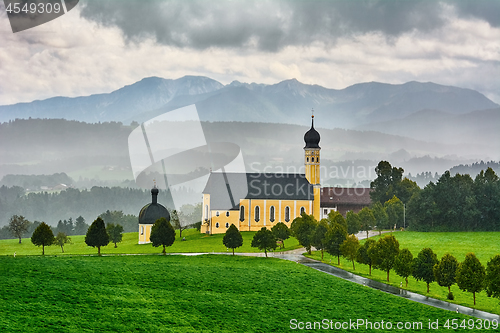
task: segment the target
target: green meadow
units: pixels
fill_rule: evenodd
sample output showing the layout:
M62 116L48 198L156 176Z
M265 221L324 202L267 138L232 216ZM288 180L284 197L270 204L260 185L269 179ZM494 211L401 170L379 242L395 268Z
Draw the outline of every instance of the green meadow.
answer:
M285 332L311 321L326 326L360 321L359 332L386 331L379 326L390 322L394 332L448 332L443 326L447 319L470 320L475 320L460 314L434 308L345 281L292 262L271 258L212 255L190 256L135 255L131 256L32 256L24 257L0 256L0 330L4 332ZM439 329L429 329L429 322L438 322ZM413 329L396 329L399 322Z
M427 232L393 232L400 245L400 249L408 248L415 258L423 248L430 247L440 260L445 253L449 253L456 257L459 262L464 261L466 253L473 252L485 267L488 261L494 256L500 253L500 232ZM488 297L484 291L476 294L476 306L474 306L472 294L460 290L456 284L450 287L455 299L450 302L493 313L500 314L500 308L499 299ZM325 252L323 262L336 266L362 276L386 283L386 272L372 269L372 276L369 275L369 266L356 263L354 271L351 262L341 257L341 265L337 266L337 257L333 257ZM430 291L427 295L426 283L422 281L416 281L413 277L409 277L408 290L421 294L446 301L448 292L447 288L441 287L435 282L430 284ZM398 276L391 270L389 284L399 287L402 282L405 289L404 279ZM321 260L321 252L312 252L311 258ZM374 236L374 241L385 234L381 236Z
M224 234L210 235L202 234L195 229L190 229L183 231L182 236L186 238L186 241L182 241L179 237L179 232L176 231L177 238L172 246L166 248L167 253L222 252L231 252L223 245L223 241ZM138 244L138 233L124 233L122 243L117 243L117 249L112 242L100 250L103 255L110 254L142 254L161 253L162 247L154 247L150 244ZM20 245L18 239L0 240L0 255L32 255L42 255L42 247L34 246L31 242L30 238L24 238ZM53 245L45 248L45 255L93 254L97 254L97 248L93 248L86 245L84 241L85 236L71 236L72 243L64 245L64 254L59 246ZM250 245L255 232L242 232L243 240L243 245L234 251L247 253L259 252L258 248L252 248ZM286 250L300 248L298 241L294 238L290 238L285 241Z

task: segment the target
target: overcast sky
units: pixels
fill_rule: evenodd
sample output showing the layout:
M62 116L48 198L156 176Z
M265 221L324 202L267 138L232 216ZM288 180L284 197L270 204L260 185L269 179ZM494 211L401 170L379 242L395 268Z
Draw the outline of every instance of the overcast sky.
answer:
M236 1L186 1L153 1L81 0L77 7L64 16L38 27L13 34L2 1L0 5L0 105L24 102L56 96L79 96L112 91L150 76L174 79L187 75L207 76L226 84L234 80L272 84L293 77L306 84L317 84L330 88L341 89L356 83L374 81L397 84L411 81L432 82L477 90L500 104L500 0L450 1L346 1Z

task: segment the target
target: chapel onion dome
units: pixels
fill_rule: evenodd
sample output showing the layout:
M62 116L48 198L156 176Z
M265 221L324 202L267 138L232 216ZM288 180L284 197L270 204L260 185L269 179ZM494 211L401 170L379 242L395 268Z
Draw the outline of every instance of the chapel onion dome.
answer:
M319 145L320 139L320 135L314 128L314 115L312 115L312 124L310 130L306 132L304 136L304 140L306 145L304 148L320 148Z
M152 202L144 206L140 211L138 219L139 224L154 224L158 218L159 219L163 217L168 221L170 221L170 215L167 209L162 205L157 202L157 197L159 190L155 187L151 190L152 198Z

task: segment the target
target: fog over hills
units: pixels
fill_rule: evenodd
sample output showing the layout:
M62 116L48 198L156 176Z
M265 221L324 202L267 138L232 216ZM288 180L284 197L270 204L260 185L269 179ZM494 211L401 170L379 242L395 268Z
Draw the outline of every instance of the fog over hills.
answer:
M234 81L226 86L207 77L187 76L174 80L150 77L112 92L76 98L56 97L41 101L0 106L0 141L0 176L11 174L51 174L57 172L68 172L75 180L103 176L102 170L123 170L119 177L115 171L112 177L118 182L132 178L126 140L133 127L127 125L132 121L142 122L163 113L195 103L208 140L233 142L240 146L248 164L259 162L262 169L268 165L301 167L302 163L303 134L310 125L310 110L314 107L316 126L321 133L322 165L331 168L344 164L345 170L362 165L371 169L383 158L413 174L428 171L440 173L456 165L500 159L500 107L477 91L429 83L410 82L398 85L373 82L357 84L340 90L305 84L293 79L270 85ZM373 174L365 176L338 174L329 178L349 178L353 181L375 178ZM12 120L32 117L31 121Z
M357 129L364 130L371 130L389 134L411 137L420 140L431 142L439 142L449 144L460 144L464 146L470 146L474 145L478 146L478 152L489 152L500 151L500 108L474 111L464 114L452 114L447 112L436 110L422 110L409 115L403 118L380 122L375 122L357 127Z

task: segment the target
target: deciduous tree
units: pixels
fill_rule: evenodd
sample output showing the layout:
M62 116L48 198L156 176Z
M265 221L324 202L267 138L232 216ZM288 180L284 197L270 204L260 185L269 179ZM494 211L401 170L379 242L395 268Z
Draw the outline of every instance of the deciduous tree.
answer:
M23 217L25 216L19 215L13 215L10 219L8 226L8 228L12 235L18 238L19 240L19 244L21 244L21 240L23 235L27 232L29 225L30 222Z
M374 246L369 248L368 253L371 258L374 267L382 270L387 272L387 280L389 283L389 274L394 265L396 258L399 253L399 243L395 237L391 234L379 239Z
M316 249L321 251L321 259L323 259L323 255L325 247L326 238L325 237L329 227L328 221L326 219L322 219L318 224L314 232L313 237L312 244Z
M63 254L64 252L64 247L63 249L64 244L69 243L71 243L71 238L66 235L66 234L62 232L58 232L57 236L55 238L55 244L59 245L61 248Z
M85 237L85 243L89 246L98 248L98 255L101 256L100 248L109 244L109 236L106 230L104 222L99 216L91 225L88 230Z
M395 195L405 204L408 203L413 194L420 191L420 189L416 182L409 179L405 177L396 187L396 191Z
M370 248L376 244L376 241L372 239L366 239L365 243L358 249L356 256L356 260L358 263L365 264L369 266L369 275L371 275L372 265L372 260L368 253Z
M465 258L464 262L460 263L458 269L457 268L456 281L458 286L461 290L473 293L474 305L476 304L476 293L480 292L484 289L485 279L485 269L484 267L477 258L474 253L468 253Z
M285 248L284 241L290 237L291 232L287 225L282 222L279 222L270 229L273 233L276 239L282 241L283 247L284 248Z
M388 218L389 226L391 229L396 225L397 227L398 223L401 227L403 223L404 206L403 203L400 199L395 196L394 195L391 199L385 202L384 207L387 213Z
M429 284L435 281L434 271L433 268L438 262L436 254L429 248L424 248L419 252L418 256L414 259L413 268L413 274L414 278L418 281L422 280L426 282L427 286L427 293L429 293Z
M487 264L485 279L485 287L488 297L494 297L500 300L500 255L495 255Z
M350 261L352 261L353 266L353 270L355 270L355 262L356 254L360 246L358 238L354 235L349 235L345 241L341 244L340 249L341 252L343 257Z
M314 232L318 223L313 215L302 214L301 216L296 218L293 220L290 228L293 236L296 238L301 246L305 247L308 253L311 254L311 249Z
M380 202L375 202L371 207L371 209L375 218L374 226L375 225L376 225L378 230L379 230L379 235L381 235L381 231L384 229L389 229L390 227L389 222L389 218L385 208L384 207Z
M360 231L361 225L361 223L358 215L352 211L348 211L346 214L347 231L349 235L356 234Z
M338 265L340 265L340 256L342 253L340 249L341 244L346 240L347 236L347 231L345 226L338 223L333 223L328 229L325 236L325 244L324 242L325 249L329 254L333 256L337 256L338 260Z
M366 207L364 207L358 214L361 223L361 227L360 230L362 231L366 231L367 237L367 239L369 235L369 231L372 230L372 229L375 224L375 217L373 213L370 208Z
M451 293L451 286L456 283L456 274L459 264L456 258L447 252L441 259L438 264L434 266L433 270L436 281L440 286L448 288L449 294Z
M386 161L380 161L375 169L377 177L369 186L374 190L370 192L370 196L373 202L379 201L382 204L388 200L392 198L395 193L396 188L399 184L401 182L404 169L400 168L392 167L390 163Z
M42 222L35 230L31 238L31 242L35 245L38 246L42 245L42 255L44 255L44 248L45 246L49 246L53 244L55 240L53 233L50 227L44 222Z
M394 265L394 269L397 275L405 279L406 284L406 288L408 284L408 277L412 275L413 271L413 256L409 249L405 248L401 250L396 258Z
M106 230L109 236L110 242L114 243L114 247L117 248L117 243L121 242L122 240L123 234L122 236L123 230L124 230L122 225L116 224L116 225L112 223L107 225Z
M151 233L150 238L153 247L163 246L163 252L162 250L163 255L166 255L166 247L170 246L174 243L175 239L175 231L169 221L162 217L163 218L157 219L151 229Z
M177 210L172 210L170 214L171 219L171 223L174 228L174 229L179 230L179 238L183 239L182 238L182 231L187 229L188 227L188 225L182 225L181 220L183 220L182 212L178 212Z
M340 212L331 210L333 211L331 211L329 212L327 217L328 223L332 226L336 223L340 224L342 226L347 230L348 226L346 221L342 214Z
M234 224L231 224L227 231L226 232L223 238L223 243L227 248L231 248L234 256L234 249L239 247L243 245L243 240L242 236L240 232Z
M251 247L256 247L260 249L260 250L264 250L266 258L267 258L267 251L273 250L276 249L277 245L276 243L276 239L272 232L265 227L262 227L254 236L251 243Z

